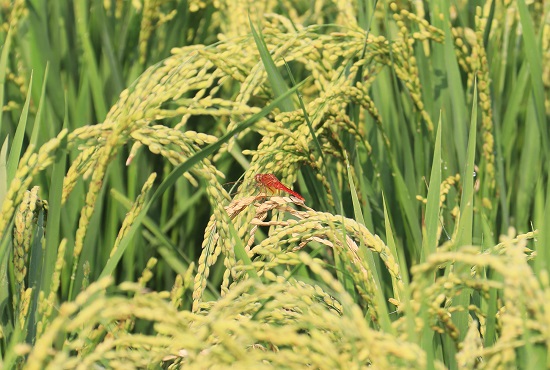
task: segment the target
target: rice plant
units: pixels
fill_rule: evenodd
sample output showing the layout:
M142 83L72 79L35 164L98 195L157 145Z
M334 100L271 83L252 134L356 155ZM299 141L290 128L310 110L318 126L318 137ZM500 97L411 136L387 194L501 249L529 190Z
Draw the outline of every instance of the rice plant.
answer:
M0 101L4 108L0 120L0 367L40 369L107 368L231 368L528 369L548 367L548 326L550 201L548 124L550 116L550 44L549 5L541 1L372 2L332 1L62 1L52 2L12 0L1 7ZM259 180L257 174L273 174L293 192ZM236 192L226 184L240 179Z

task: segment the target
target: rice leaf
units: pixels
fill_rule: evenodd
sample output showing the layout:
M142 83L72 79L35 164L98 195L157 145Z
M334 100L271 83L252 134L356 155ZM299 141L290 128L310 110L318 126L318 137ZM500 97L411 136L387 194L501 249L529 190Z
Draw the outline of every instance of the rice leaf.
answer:
M38 147L38 140L40 132L42 128L41 124L45 102L47 84L49 72L49 63L47 63L44 73L41 92L40 98L33 128L30 140L30 143ZM49 129L48 136L52 137L56 135L56 132L54 132L54 125L45 125L45 127ZM33 90L29 86L29 91Z
M395 331L391 324L387 307L386 300L383 290L383 284L379 270L376 266L373 253L361 242L359 253L361 258L367 266L372 275L372 282L375 287L375 298L378 310L379 323L382 330L388 333L394 333ZM356 189L350 167L347 167L349 185L351 193L355 218L359 224L365 225L365 224L362 214L362 209L355 189Z
M456 248L463 246L467 246L472 244L473 228L474 218L473 220L474 198L474 180L475 174L474 167L476 144L477 120L477 83L474 89L468 146L466 166L462 177L463 181L463 189L460 206L460 218L457 225L456 242ZM452 319L459 331L460 340L463 340L467 332L468 326L468 318L469 314L467 310L455 312L451 314ZM470 293L471 289L463 289L459 295L453 299L453 303L467 308L470 301Z
M28 119L29 105L31 100L32 82L32 72L31 74L30 83L26 99L22 110L17 128L11 147L7 165L7 177L8 185L12 181L15 176L21 153L25 131Z
M426 236L423 241L423 247L420 262L424 262L429 255L435 253L438 243L438 229L440 221L440 207L439 205L441 177L441 137L442 125L441 114L440 116L437 131L432 166L429 184L425 217L426 231Z
M6 77L8 57L10 52L12 39L12 32L11 28L8 30L2 50L0 54L0 107L4 107L4 100ZM0 133L4 132L3 131L3 114L0 114Z
M548 154L550 150L548 140L548 122L546 114L546 110L544 104L545 97L542 75L542 60L540 44L537 43L537 37L535 34L533 22L531 18L525 1L517 1L522 29L523 40L525 44L525 56L529 64L534 102L536 110L536 117L541 134L543 152L546 153L546 162L550 169L550 160L548 160Z
M455 142L456 154L460 168L463 169L466 161L466 132L464 124L467 118L467 111L464 93L464 89L456 56L454 49L454 42L448 25L450 22L448 11L442 11L445 18L443 25L445 33L445 40L443 45L445 52L444 54L448 81L450 102L452 109L452 116L453 120L451 124L453 128L453 137ZM445 0L445 9L448 9L449 2Z
M62 239L61 234L62 202L63 181L66 170L67 152L65 149L68 141L64 139L62 146L63 149L59 151L59 154L53 166L52 173L50 178L48 200L48 220L46 228L45 248L44 267L42 277L43 281L47 282L51 281L57 257L59 243ZM68 124L68 108L66 103L65 105L66 109L63 127L66 128ZM47 296L50 290L50 284L44 284L43 290Z
M105 117L107 113L106 101L105 100L101 83L102 79L100 75L96 57L93 46L90 39L90 35L88 29L89 25L88 16L88 11L85 0L76 0L74 3L74 15L76 23L76 30L83 49L83 54L85 65L87 71L85 74L89 75L90 87L93 99L95 111L99 121L102 121Z
M7 190L9 184L7 174L7 161L9 141L9 136L7 136L2 145L0 149L0 179L5 179L0 181L0 207L4 200Z
M249 16L250 28L258 50L269 80L274 92L274 96L277 98L285 95L289 88L275 64L262 35L260 29L258 34ZM287 96L279 103L278 107L281 111L288 112L295 110L294 105L290 96Z

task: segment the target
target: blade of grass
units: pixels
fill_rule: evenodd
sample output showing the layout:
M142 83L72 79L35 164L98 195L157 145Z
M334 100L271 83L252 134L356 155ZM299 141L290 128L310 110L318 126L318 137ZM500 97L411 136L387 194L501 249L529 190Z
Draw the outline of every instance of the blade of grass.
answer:
M276 98L284 95L289 89L280 72L274 62L268 49L262 34L261 33L261 27L257 32L249 15L249 22L251 30L253 36L268 78L273 89ZM288 96L284 99L282 99L278 106L281 111L286 112L294 111L294 105L290 96Z
M13 369L18 368L16 364L19 357L15 348L16 346L21 344L21 342L25 335L26 328L22 328L17 322L13 331L9 337L5 336L6 340L8 337L10 340L6 347L5 352L5 357L1 358L3 369ZM29 325L27 321L25 326Z
M0 55L0 107L4 107L5 80L7 69L7 64L9 53L11 48L12 32L10 27L7 33L6 39L4 44L2 48L2 51ZM3 118L3 114L0 114L0 133L3 133L2 126Z
M259 280L259 277L255 269L252 264L252 262L246 251L245 247L242 240L239 236L232 221L227 213L228 212L223 212L224 217L227 224L229 228L230 233L234 243L234 250L235 256L237 260L243 261L243 264L247 267L246 271L249 277L253 279Z
M422 246L422 239L416 207L416 199L411 196L401 173L397 167L397 164L394 163L393 168L393 179L396 188L395 193L404 220L408 231L413 241L413 245L409 246L411 256L414 260L414 263L418 261L420 257Z
M102 79L99 73L93 46L91 42L89 33L87 29L89 27L88 16L87 18L88 10L85 0L76 0L74 3L74 14L76 23L77 33L83 49L83 57L86 69L86 74L90 76L90 86L94 103L95 112L98 121L102 122L107 113L107 109L101 84Z
M544 203L544 208L541 213L542 215L540 223L536 226L540 229L540 233L539 237L535 239L535 244L537 253L543 249L547 248L550 244L550 182L547 178L546 191L546 200ZM542 271L543 269L547 269L550 264L547 253L541 252L541 261L536 261L540 258L535 259L535 271ZM536 208L540 208L539 204ZM542 203L542 200L538 202Z
M346 265L352 262L350 260L346 255L345 252L340 249L334 248L334 266L337 280L340 282L348 294L356 300L355 282L346 269ZM342 219L340 227L341 233L337 237L341 245L345 245L346 234L347 235L344 224L345 220L341 215ZM331 229L335 229L334 225L331 222L330 227Z
M489 297L486 301L482 296L481 298L484 303L482 306L482 310L486 313L486 327L484 339L484 343L485 347L491 347L496 341L497 326L498 298L498 290L492 287L489 291ZM483 246L484 250L494 246L495 242L494 237L491 233L491 225L487 217L482 217L481 219L484 235ZM492 269L484 269L486 279L502 283L502 276Z
M493 20L495 12L496 5L496 1L492 1L490 7L489 14L486 20L486 26L483 37L483 44L486 49L489 47L489 38L491 30L493 24Z
M497 190L500 194L499 199L501 214L501 221L500 230L508 230L510 223L510 211L507 199L507 193L509 185L506 183L505 174L505 163L503 155L503 140L501 125L497 123L495 123L494 128L495 150L495 168L496 174L495 178L496 180ZM497 113L495 116L495 122L500 122L502 122ZM496 108L493 112L497 112Z
M374 284L375 298L378 310L377 314L380 326L383 331L387 333L395 333L395 329L392 327L385 296L384 298L381 276L375 264L373 253L361 242L359 252L360 259L367 265L368 269L371 273L372 279L372 283ZM351 193L355 218L361 225L366 226L362 215L362 209L355 189L356 189L350 167L348 164L347 168L349 185ZM396 281L394 277L392 277L393 286L396 285ZM348 160L346 154L346 164Z
M26 126L28 121L28 117L29 107L31 99L32 83L32 72L31 75L27 96L22 110L17 128L11 147L7 165L7 177L8 183L9 185L15 176L21 153Z
M95 6L95 15L98 19L98 23L101 28L101 36L103 53L109 65L111 74L110 78L112 82L109 87L113 90L111 92L114 96L124 89L123 75L119 61L114 51L114 50L111 38L115 33L109 23L105 15L105 8L102 6Z
M464 168L466 157L466 130L464 124L467 119L467 111L464 93L465 90L463 86L457 59L454 49L454 43L449 26L450 22L449 15L449 11L450 5L448 0L446 0L442 12L445 18L443 24L445 35L444 47L445 53L444 53L450 97L453 121L451 126L454 130L454 135L456 152L460 169Z
M533 103L535 107L536 116L541 134L542 144L548 166L550 166L548 140L548 132L547 128L548 122L545 118L546 114L544 103L545 98L542 74L542 57L540 44L537 45L537 38L534 29L533 21L529 15L525 0L521 0L517 2L520 15L520 21L522 29L523 40L525 44L525 56L529 64L531 79L533 98Z
M61 219L63 183L66 168L67 154L66 150L58 150L59 154L53 166L50 181L48 200L49 204L48 219L46 230L45 257L45 264L42 277L43 281L49 282L53 274L57 257L59 243L61 242L60 231L61 233ZM65 103L65 116L63 128L67 128L68 124L68 105ZM50 290L50 284L45 284L43 291L47 297ZM59 148L66 148L67 141L66 136L61 144Z
M519 306L520 316L523 326L523 337L525 341L525 346L520 349L518 362L522 365L521 367L527 369L541 369L548 368L547 346L536 342L533 337L538 336L540 332L532 327L530 324L531 318L531 312L528 311L527 305L523 302L517 306ZM523 353L526 357L522 358ZM528 299L526 296L524 299Z
M163 225L162 230L163 233L166 233L179 223L184 214L188 212L193 205L198 202L200 198L204 195L205 191L202 187L192 195L183 205L175 215L174 215Z
M46 92L49 70L49 63L46 63L44 74L40 98L37 111L33 128L30 141L32 145L38 146L38 139L40 134L42 118L44 107ZM54 137L56 134L54 125L50 124L44 126L49 129L49 132L44 135L46 137Z
M537 124L534 110L534 106L531 104L527 106L527 112L525 126L525 143L529 143L529 145L524 145L521 150L519 161L519 169L521 169L521 175L518 180L518 185L516 193L516 227L519 232L525 232L529 230L529 224L532 206L535 194L534 190L538 180L541 175L541 171L545 164L539 160L544 157L544 153L541 153L541 133Z
M9 182L8 184L7 167L7 161L9 140L9 136L7 136L2 145L0 152L0 179L5 179L0 181L0 208L2 205L8 188Z
M423 247L420 260L421 262L425 262L427 257L435 252L438 244L438 240L437 236L439 223L440 206L439 208L440 196L441 172L441 137L442 125L441 114L440 116L437 131L433 159L428 191L425 217L426 231L426 237L423 241Z
M532 99L531 104L534 105L535 115L539 128L542 146L541 150L545 167L544 171L550 174L550 159L548 137L548 119L544 104L545 98L542 74L542 57L540 44L537 45L533 21L530 16L526 3L522 0L517 2L520 15L520 22L522 29L523 40L525 44L524 53L529 65L529 69L531 77L532 93ZM547 268L550 264L550 254L547 247L550 240L548 236L548 229L550 226L550 220L548 217L550 214L550 181L547 180L546 207L546 218L543 225L538 225L542 230L537 247L538 258L535 259L535 270L537 273Z
M399 288L396 283L395 278L393 282L394 286L394 296L403 306L403 311L406 318L407 326L407 333L410 341L414 341L416 336L415 331L416 324L415 323L415 315L410 304L410 296L408 270L405 257L402 249L398 249L396 244L393 230L388 210L385 196L382 193L384 213L384 222L386 238L386 243L399 266L403 286L403 290L399 292Z
M520 115L520 111L524 109L525 103L525 96L528 95L527 91L529 80L529 72L526 64L524 64L515 78L516 80L515 87L511 93L503 116L503 120L501 125L502 129L502 147L504 160L509 164L514 148L514 143L517 139L517 121Z
M477 115L477 84L474 88L473 102L469 136L466 166L462 175L463 183L463 189L460 206L460 217L458 225L457 224L458 230L456 240L456 248L465 245L471 245L472 241L473 220L474 182L475 172L474 167L476 143Z
M8 277L8 261L12 247L12 239L10 233L4 233L3 237L0 241L0 317L4 330L14 326L13 322L9 318L6 322L6 317L10 317L3 311L7 307L10 309L8 305L9 301L10 283ZM8 226L8 230L12 230L14 223L14 218L13 216ZM12 312L9 314L13 317L14 313Z
M359 185L358 183L360 189L359 193L364 197L363 216L366 225L369 230L375 230L374 226L373 217L373 212L375 212L372 207L370 203L375 201L374 191L373 186L370 182L366 176L363 168L362 167L362 160L358 154L355 158L355 169L357 173L357 177L359 180ZM361 154L366 154L362 157L366 159L369 154L363 153ZM361 151L361 149L357 149L357 153Z
M367 0L358 1L358 25L364 30L368 32L371 28L372 20L374 16L374 10L377 6L378 0L373 1Z
M33 70L34 78L38 81L45 81L44 74L49 63L52 77L47 87L48 109L54 113L56 120L49 122L48 128L53 127L62 119L64 112L63 104L64 100L63 94L64 88L62 81L62 77L60 57L66 53L57 50L52 42L51 37L55 37L55 31L63 29L59 25L59 20L53 17L56 13L50 13L53 7L49 5L55 2L46 2L39 0L30 0L26 2L29 7L28 23L29 27L29 37L20 37L20 42L24 42L21 48L28 70ZM34 85L32 96L34 101L40 101L41 88L37 85Z
M477 121L477 81L474 88L469 138L468 142L467 159L464 172L462 177L463 181L463 189L460 207L460 215L456 237L456 241L455 248L472 245L473 228L474 218L473 220L474 198L474 168L476 145ZM462 341L467 334L468 324L468 310L452 312L451 317L459 332L459 340ZM463 289L459 295L453 299L453 304L467 308L470 301L470 289Z
M400 187L404 185L407 190L407 197L402 199L410 198L410 194L416 193L417 184L415 180L415 176L416 168L414 159L417 159L411 147L411 142L414 141L410 136L411 135L406 125L410 122L409 118L412 114L410 101L404 97L409 95L408 89L401 79L397 75L396 71L392 67L389 81L382 87L390 95L383 95L388 96L394 95L396 97L393 109L390 109L390 113L395 114L397 119L392 119L391 116L383 120L390 123L390 132L393 131L394 141L384 140L384 144L388 153L389 159L393 172L399 174L397 181L402 183L395 186ZM397 58L394 54L393 48L389 48L389 54L392 65L398 64ZM387 24L390 12L387 11L385 20ZM419 238L416 245L420 247L420 238ZM417 249L414 254L419 255L419 251ZM415 235L414 230L411 235ZM419 233L415 236L419 237ZM402 140L397 139L402 137ZM380 132L385 135L383 131Z

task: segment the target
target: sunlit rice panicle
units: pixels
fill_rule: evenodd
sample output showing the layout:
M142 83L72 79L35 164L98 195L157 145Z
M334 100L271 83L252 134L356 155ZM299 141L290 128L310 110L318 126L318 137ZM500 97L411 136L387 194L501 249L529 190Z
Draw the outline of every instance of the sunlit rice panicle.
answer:
M501 243L501 255L488 251L481 255L478 248L466 247L456 252L443 252L428 256L427 262L412 269L413 278L412 289L414 302L431 302L432 312L437 314L438 320L443 320L451 310L462 310L471 308L452 305L443 310L448 304L447 300L458 294L464 286L477 291L484 295L488 294L489 289L496 289L502 292L506 305L498 314L498 320L502 328L502 335L494 346L510 346L514 348L522 344L517 342L522 333L524 326L519 318L524 309L531 312L531 327L541 332L545 332L539 323L547 321L540 308L544 306L544 296L541 292L541 285L528 266L525 245L527 239L534 236L525 234ZM442 276L434 282L428 277L443 264L452 262L457 272L446 277ZM483 356L487 361L496 360L502 353L494 351L492 347L487 348L479 348L470 356L478 357ZM476 272L488 267L502 275L503 280L482 279ZM441 321L450 335L456 337L458 333L452 324ZM484 329L485 318L479 313L482 333ZM472 266L471 269L459 269L460 265ZM513 361L513 357L505 361ZM418 307L416 303L412 307Z
M495 176L495 164L493 124L493 114L491 104L491 85L487 55L484 45L483 39L485 30L487 26L487 15L483 15L480 7L477 7L475 20L476 26L476 43L472 52L473 55L477 56L477 63L474 64L476 72L471 75L476 79L479 99L479 104L482 114L481 128L483 147L482 154L485 160L484 169L488 186L492 193L495 189L496 183ZM484 205L491 205L485 202Z
M435 129L429 113L425 109L422 94L418 68L413 48L413 43L408 41L411 38L409 29L402 20L407 19L419 22L414 14L402 8L398 13L396 3L392 3L390 8L394 11L393 18L396 22L399 29L399 34L402 39L401 43L395 45L394 52L400 54L400 62L393 65L396 74L404 81L411 98L425 122L427 130L431 132Z
M64 204L77 183L78 179L85 174L88 170L94 166L100 153L95 145L90 147L80 152L76 158L72 163L63 181L62 204Z
M76 273L80 261L80 257L84 244L84 239L88 230L88 226L95 208L95 204L103 183L106 170L113 154L116 153L116 147L114 146L117 140L117 134L113 133L107 143L101 149L100 147L96 164L95 164L89 187L85 199L85 205L81 210L78 224L78 228L75 235L75 242L73 252L73 263L71 277L72 282L76 279Z
M21 299L19 303L19 307L16 308L16 312L18 312L18 318L20 329L24 329L27 321L29 311L29 307L30 307L33 288L27 288L21 292Z
M175 280L170 293L170 298L171 302L176 309L177 309L181 308L182 300L182 294L183 294L185 290L183 286L183 278L181 274L177 274L175 278Z
M369 328L362 311L338 280L324 268L324 262L304 252L275 253L280 263L303 263L311 269L331 291L337 294L337 299L320 286L295 280L287 271L281 276L269 272L276 264L264 270L263 275L270 281L268 285L248 279L234 285L225 297L204 305L204 311L199 314L175 311L167 293L143 293L138 283L123 283L119 289L127 294L107 298L105 289L110 285L93 285L73 302L62 304L59 315L32 349L28 359L29 368L39 368L49 365L81 363L93 364L99 354L104 361L131 360L135 364L141 364L154 358L183 366L197 364L206 366L217 364L228 351L246 351L248 364L269 360L275 365L300 360L300 351L307 350L309 354L306 358L309 364L350 364L359 361L385 366L400 363L403 368L425 368L427 355L415 344L400 337ZM449 311L439 297L445 289L451 294L462 288L451 281L474 282L468 269L462 274L452 276L432 287L423 275L430 275L445 261L470 264L487 264L503 272L519 259L514 248L505 264L501 256L479 257L474 249L433 255L427 264L413 272L414 282L422 282L421 286L413 285L413 298L422 293L433 308L431 317L437 319L441 328L453 336L454 326L448 318ZM476 345L475 333L470 329L465 341L473 344L462 348L460 361L468 363L481 356L488 361L503 353ZM505 299L516 298L519 305L529 302L507 294L531 285L530 278L523 280L523 266L515 270L522 276L503 274L506 280L493 287L504 290ZM500 315L507 331L497 345L517 346L522 324L503 310ZM127 320L150 321L158 335L147 337L125 332L115 324ZM61 351L52 353L47 351L57 336L66 334L69 339ZM86 346L85 337L105 338L98 347ZM244 364L245 358L238 357L231 361L235 365ZM395 327L401 331L405 321L398 320ZM258 347L265 341L271 344L272 348ZM540 298L535 294L532 308L537 305ZM364 345L366 350L358 352L353 349ZM532 325L542 317L529 318ZM514 279L517 283L509 287L509 279ZM442 365L436 361L436 369L443 369ZM527 288L527 295L537 291ZM79 353L78 357L69 355L75 351ZM473 289L477 289L475 284L468 284Z
M183 275L177 274L174 284L171 291L171 296L170 298L172 303L176 309L181 309L184 304L188 304L189 302L184 301L184 294L192 288L193 284L193 277L196 263L192 262L187 269Z
M138 280L138 284L145 288L147 284L153 277L153 271L152 271L157 264L158 263L158 259L153 257L149 259L145 268L142 272L142 274Z
M141 23L139 29L139 61L143 64L146 60L148 47L149 43L152 38L151 36L156 28L160 27L164 23L168 22L176 16L177 10L174 9L167 13L163 13L162 10L163 1L147 1L142 3L143 8L141 10L142 14ZM157 34L155 38L157 42L165 42L166 35ZM160 36L161 40L157 40Z
M197 271L194 278L193 291L192 296L193 304L192 311L196 313L199 309L202 301L202 296L207 284L207 280L210 272L210 268L217 259L222 248L217 247L219 236L217 232L215 215L212 215L205 230L205 235L202 244L202 251L197 264Z
M321 282L340 297L341 303L328 293L321 285L304 283L288 276L275 277L271 284L265 284L250 279L235 284L225 297L209 303L203 312L196 314L187 311L177 312L169 301L169 292L144 292L141 286L135 283L123 283L118 288L111 287L109 279L94 284L78 295L75 301L62 304L57 318L29 351L27 368L38 369L47 367L66 368L82 365L89 367L99 362L114 367L124 362L140 367L163 362L165 366L198 368L215 366L230 353L242 353L229 361L238 368L268 362L275 367L282 367L288 363L309 365L317 368L345 366L367 362L386 367L399 362L402 368L425 368L426 356L418 345L401 340L393 335L370 328L364 319L362 312L340 283L323 267L321 261L312 258L305 253L301 253L295 258L321 277ZM137 322L149 324L155 334L147 336L125 330L125 325L133 326ZM55 338L61 336L68 338L63 347L52 351ZM90 338L100 341L97 346L88 346ZM107 288L117 291L115 295L107 295ZM443 369L436 360L436 369ZM364 349L357 351L358 346Z
M37 338L41 335L51 322L53 318L53 314L57 312L56 309L58 306L58 296L61 283L61 273L65 263L65 251L67 243L67 239L62 239L58 248L56 261L51 281L49 294L47 297L41 296L39 301L38 312L41 319L37 324Z
M456 356L458 366L465 368L474 368L478 360L478 354L482 352L483 348L483 344L482 339L480 336L479 325L475 320L470 327L463 342L463 346Z
M459 185L460 180L461 176L457 173L458 174L448 176L447 178L443 180L440 186L439 208L443 208L444 204L447 199L447 195L452 188ZM427 203L427 198L423 198L422 196L417 196L416 199L417 199L425 204Z
M141 192L134 202L131 209L130 209L125 218L120 229L116 240L110 255L112 257L116 251L123 237L127 234L135 219L140 213L144 205L147 196L151 189L156 178L156 173L152 173L144 184L142 188Z
M15 215L15 220L13 234L13 261L15 278L22 293L25 288L25 278L27 274L30 248L32 242L34 230L36 226L35 217L36 206L38 198L38 187L34 187L31 191L26 191Z
M290 249L300 249L310 241L321 242L335 248L341 248L343 253L348 255L351 265L361 281L365 282L367 288L371 286L368 272L358 253L359 249L357 243L361 242L379 253L382 259L386 264L394 282L395 297L399 301L402 284L398 264L388 248L384 245L378 237L373 235L352 220L346 219L344 224L346 229L346 244L342 245L340 241L344 236L331 236L340 233L341 218L311 210L307 212L295 210L288 206L290 198L273 196L259 204L255 212L256 216L250 223L255 226L250 230L247 246L251 257L257 254L265 255L272 248L276 248L271 252L278 257L270 261L270 265L275 266L285 261ZM273 233L259 245L253 247L254 235L259 225L273 227ZM290 219L285 221L279 220L264 221L269 211L275 209L281 212L287 212L298 218L298 221ZM244 209L255 199L252 197L234 201L230 209ZM369 297L372 293L372 287L365 291L364 297L373 305L375 304ZM260 265L254 265L262 272L266 269ZM289 243L289 249L282 248L287 243Z
M55 158L57 151L61 145L63 140L67 134L67 130L62 130L58 136L46 142L35 154L33 145L29 146L19 162L18 168L15 174L14 178L10 184L3 202L0 217L0 240L6 231L7 224L13 215L15 208L22 200L25 192L31 183L35 175L52 164Z
M234 274L234 267L236 263L234 252L227 243L230 239L230 234L227 222L238 222L240 213L253 209L252 204L261 199L261 196L252 196L234 199L224 210L217 212L224 212L224 215L219 215L217 218L215 213L211 218L206 228L202 247L202 251L197 268L197 273L195 277L193 293L193 311L197 311L200 307L202 300L202 295L206 286L206 282L210 272L210 268L217 260L222 252L224 255L224 263L226 267L222 284L222 293L228 290L230 278L238 278L240 274ZM282 202L285 203L292 200L289 198L270 197L273 199L287 199ZM252 225L248 225L245 230L252 228L250 232L252 233L255 229ZM216 221L221 220L227 220L226 223ZM265 217L266 213L261 217Z

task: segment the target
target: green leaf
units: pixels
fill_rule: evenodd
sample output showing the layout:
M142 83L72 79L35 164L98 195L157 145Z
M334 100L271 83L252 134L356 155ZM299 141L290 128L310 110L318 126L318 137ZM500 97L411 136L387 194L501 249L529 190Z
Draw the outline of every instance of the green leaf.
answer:
M527 108L525 127L525 142L530 144L522 147L518 163L521 170L521 176L517 179L518 185L515 197L516 205L515 224L519 232L525 232L529 231L531 219L530 218L535 193L534 189L540 176L543 176L541 171L545 166L541 159L545 156L541 151L541 134L538 126L536 122L536 114L534 111L534 107L531 103Z
M52 172L49 184L48 203L48 220L46 228L45 256L44 260L45 265L43 270L42 281L49 282L42 287L46 295L49 293L51 280L57 259L58 247L62 239L61 234L61 221L63 182L65 174L67 155L66 147L67 141L66 136L61 143L62 150L58 151L58 155L53 166ZM68 105L65 103L65 116L63 128L67 128L68 122Z
M10 291L10 281L8 278L8 262L11 249L13 249L12 239L10 233L5 233L0 242L0 318L4 329L15 326L12 320L6 322L3 318L5 317L4 311L8 306ZM14 223L14 219L12 216L7 230L12 230Z
M414 244L410 248L412 254L413 252L413 258L418 259L421 253L422 239L420 228L420 223L418 219L418 215L416 205L416 199L412 197L406 185L402 175L395 163L394 162L393 169L394 173L392 174L396 189L395 190L395 195L400 206L402 216L405 221L408 230L413 239Z
M268 49L260 29L260 33L258 33L254 27L249 16L249 22L251 30L253 36L265 69L276 98L284 96L289 89L279 70L278 70ZM289 112L295 109L291 99L289 95L285 95L287 96L277 105L281 111Z
M38 146L38 139L40 132L43 112L45 100L47 83L48 79L49 69L49 63L47 63L46 66L43 79L41 94L39 103L34 124L30 142L33 145ZM51 130L47 133L51 136L55 136L57 133L53 131L54 127L53 125L46 125ZM31 76L31 84L32 82L32 74ZM29 86L29 92L31 89Z
M466 146L466 133L464 127L464 122L466 122L467 112L466 104L464 94L465 90L463 86L458 63L454 48L454 43L449 26L450 22L449 13L446 9L449 9L449 2L445 1L443 13L445 17L443 24L445 35L444 47L445 53L444 53L447 75L453 119L451 126L454 131L453 139L454 137L458 161L460 168L464 168L464 163L466 159L466 154L465 150Z
M473 101L467 155L467 159L465 169L461 178L463 179L463 189L460 207L460 216L457 228L458 228L456 236L455 248L472 244L473 229L474 175L475 177L474 167L476 144L477 120L477 81L474 87ZM451 317L456 326L459 331L459 337L461 342L465 337L468 329L468 318L469 314L468 310L452 312ZM453 304L457 306L468 307L470 300L470 293L471 289L463 289L458 296L453 299Z
M102 80L96 60L97 60L95 54L88 30L89 24L87 15L88 13L88 7L85 0L76 0L74 3L74 8L76 27L77 33L83 49L83 55L86 72L84 72L90 76L90 85L96 114L100 122L106 117L107 109L103 92L103 88L101 84Z
M8 183L9 185L15 176L21 153L25 131L27 123L28 114L30 101L31 101L32 81L32 72L27 95L20 117L19 122L10 151L7 167L7 175Z
M431 254L435 253L438 244L438 240L437 236L440 219L440 205L439 207L440 199L441 169L441 143L442 121L440 115L437 131L431 172L428 192L425 218L426 230L426 237L423 241L423 248L420 262L425 262L427 257Z
M516 3L519 10L522 29L523 40L525 44L525 55L529 63L532 87L532 91L534 99L533 104L535 104L537 121L539 125L543 147L543 152L546 153L546 161L550 169L548 134L548 122L546 118L546 112L544 104L545 96L542 75L542 63L541 46L536 43L537 38L535 34L533 22L529 14L525 0L521 0Z
M463 180L463 189L460 206L460 218L458 224L458 230L456 238L456 246L471 245L472 241L473 219L474 183L474 179L476 175L474 168L475 164L476 136L477 124L477 82L474 87L474 91L472 111L468 144L467 159L465 168L461 177Z
M6 74L7 70L7 65L8 57L10 52L12 36L11 27L8 31L0 56L0 107L4 106L5 81ZM0 133L3 132L2 128L3 114L0 114Z
M0 150L0 179L5 179L0 181L0 207L2 206L9 184L7 174L7 155L9 143L9 135L4 141Z
M373 283L375 292L375 299L378 311L377 313L380 326L384 332L391 333L395 333L395 329L392 327L383 290L383 283L380 278L381 275L379 273L375 263L373 252L366 247L361 240L359 251L359 255L364 263L366 263L368 270L372 274L372 278L371 282ZM350 167L347 165L347 170L355 218L357 222L364 226L365 224L360 203L355 189L356 189Z

